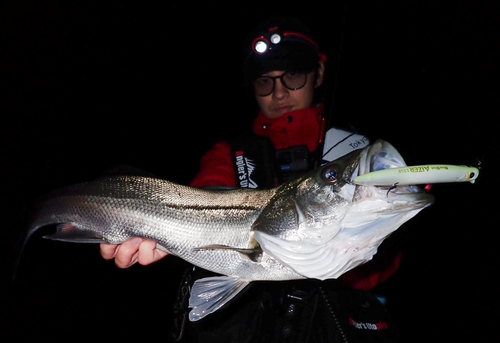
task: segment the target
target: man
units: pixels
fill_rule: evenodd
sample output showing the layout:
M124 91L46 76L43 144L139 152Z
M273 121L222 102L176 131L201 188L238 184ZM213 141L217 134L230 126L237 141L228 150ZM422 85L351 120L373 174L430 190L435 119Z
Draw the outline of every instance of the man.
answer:
M244 70L244 84L251 85L260 111L253 124L253 135L240 137L228 142L217 142L202 159L200 171L191 183L192 187L224 187L269 188L274 187L320 164L334 160L354 150L366 147L369 143L366 137L331 127L325 134L322 105L316 102L315 96L324 81L326 59L309 29L293 18L271 18L252 31L245 45ZM374 339L370 332L356 331L357 323L361 323L373 313L359 310L361 301L370 303L376 318L375 322L390 322L384 310L374 303L369 295L346 290L338 283L319 283L315 281L294 281L256 286L239 300L241 306L214 314L187 329L187 338L197 341L218 341L223 337L229 341L307 341L336 342L346 338L356 341ZM146 265L162 258L167 254L157 249L154 241L135 238L118 246L101 244L101 254L106 259L114 258L118 267L125 268L137 262ZM371 271L356 271L344 280L346 284L363 289L371 288L394 272L399 262L399 257L389 261L388 265ZM381 341L392 341L393 332L388 330L375 338ZM193 280L185 281L186 292ZM178 332L185 332L184 322ZM200 277L193 273L189 279ZM342 323L335 324L340 315ZM348 299L336 302L337 298Z
M262 89L264 80L274 84L274 88L266 95L256 95L256 99L263 116L268 119L276 119L287 113L312 107L314 96L314 90L320 87L324 81L325 60L318 60L318 52L314 52L312 63L308 60L304 68L311 69L306 75L305 82L299 89L293 90L287 88L279 77L285 74L283 70L266 70L257 81L257 85ZM134 238L120 245L101 244L101 255L106 259L114 258L117 266L121 268L126 268L138 262L143 265L147 265L157 261L168 254L156 248L156 242L140 238ZM219 186L227 186L236 187L234 180L234 173L232 169L232 162L226 165L218 159L213 160L212 156L228 152L230 148L225 142L221 142L212 148L202 160L202 169L190 185L194 187ZM246 81L258 72L259 66L251 65L246 67L252 69L247 73ZM312 141L317 142L319 133L319 126L312 129L314 137ZM200 181L207 169L214 179L209 181L205 179ZM260 69L272 69L273 65L260 67ZM277 58L276 68L281 63ZM312 124L316 127L320 122ZM321 113L319 106L317 113Z

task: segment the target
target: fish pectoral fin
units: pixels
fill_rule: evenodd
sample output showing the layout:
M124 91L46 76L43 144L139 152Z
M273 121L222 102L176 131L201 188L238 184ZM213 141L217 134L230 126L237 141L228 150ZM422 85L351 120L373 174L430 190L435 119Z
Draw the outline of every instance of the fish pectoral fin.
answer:
M189 312L189 321L197 321L216 311L225 305L238 294L249 285L250 282L240 280L226 276L221 276L219 277L209 277L198 280L196 280L191 289L191 295L189 299L189 307L193 309Z
M57 225L55 234L47 235L43 236L43 238L54 240L70 242L81 243L106 243L107 241L103 237L92 231L85 229L79 227L73 223L66 223Z
M196 251L207 250L228 250L235 251L243 255L251 260L255 262L258 262L263 252L261 248L258 244L253 248L237 248L229 246L222 245L218 245L214 244L216 245L209 245L197 248L195 248Z

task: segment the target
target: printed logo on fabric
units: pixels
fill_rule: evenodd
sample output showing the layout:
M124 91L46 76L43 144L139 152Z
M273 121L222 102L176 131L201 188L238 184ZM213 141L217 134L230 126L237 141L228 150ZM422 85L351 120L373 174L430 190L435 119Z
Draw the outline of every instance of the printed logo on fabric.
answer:
M235 151L236 159L236 165L239 185L241 188L245 188L256 189L258 186L256 182L251 178L255 170L256 165L254 161L244 156L244 151Z
M377 331L385 329L388 329L388 325L387 322L381 321L377 322L379 323L359 322L356 321L351 317L350 316L349 321L350 326L352 326L357 329L364 330L370 330Z
M349 146L353 149L358 149L363 147L369 143L368 138L363 136L362 138L356 140L349 143Z

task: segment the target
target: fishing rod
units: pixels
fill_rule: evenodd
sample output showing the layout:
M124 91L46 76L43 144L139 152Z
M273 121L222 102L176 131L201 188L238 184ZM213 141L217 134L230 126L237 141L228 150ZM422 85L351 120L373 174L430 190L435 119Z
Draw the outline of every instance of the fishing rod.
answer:
M318 145L315 158L315 167L319 166L322 162L324 145L325 133L331 126L332 119L335 106L340 75L340 69L342 57L342 50L344 43L347 18L348 0L346 0L343 7L341 28L340 32L338 49L335 70L333 78L332 88L331 93L329 92L330 88L328 80L326 78L325 91L325 95L323 97L323 101L324 107L321 122L321 129L319 134ZM326 94L332 94L329 98Z

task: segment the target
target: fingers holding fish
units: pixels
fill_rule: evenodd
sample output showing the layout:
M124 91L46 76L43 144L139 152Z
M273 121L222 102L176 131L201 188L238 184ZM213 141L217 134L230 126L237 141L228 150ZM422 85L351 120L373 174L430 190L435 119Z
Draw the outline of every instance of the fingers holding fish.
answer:
M109 260L115 258L117 252L119 247L119 245L107 244L100 244L100 253L101 255L104 259Z
M114 259L115 259L115 264L120 268L127 268L135 264L138 260L139 251L139 247L143 240L142 238L135 237L119 245L118 245Z
M103 258L107 260L115 258L115 264L120 268L127 268L133 265L137 262L142 265L148 265L162 259L169 254L161 250L157 249L157 243L152 240L135 237L119 245L101 244L100 247L100 251Z
M147 265L155 262L163 258L169 254L164 251L157 249L157 242L152 240L146 239L140 243L137 258L137 262L142 265Z

